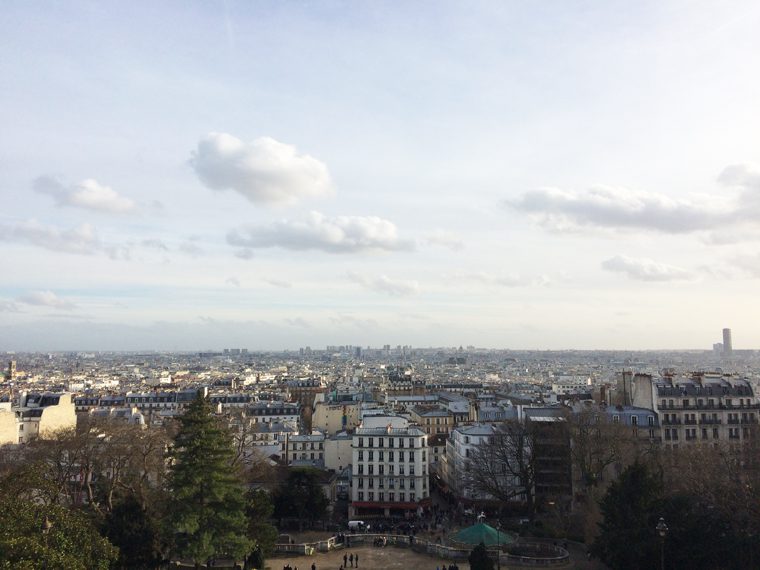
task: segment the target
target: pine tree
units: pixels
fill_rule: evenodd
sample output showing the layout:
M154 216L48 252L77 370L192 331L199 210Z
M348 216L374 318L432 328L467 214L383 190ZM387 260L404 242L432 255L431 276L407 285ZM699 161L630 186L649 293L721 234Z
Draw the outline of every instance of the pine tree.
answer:
M212 558L223 557L241 559L250 551L252 544L247 536L246 503L245 492L239 472L232 465L234 454L232 439L227 431L214 416L209 401L199 394L180 418L180 427L174 442L170 480L172 507L171 523L174 536L176 554L183 558L190 558L198 565Z

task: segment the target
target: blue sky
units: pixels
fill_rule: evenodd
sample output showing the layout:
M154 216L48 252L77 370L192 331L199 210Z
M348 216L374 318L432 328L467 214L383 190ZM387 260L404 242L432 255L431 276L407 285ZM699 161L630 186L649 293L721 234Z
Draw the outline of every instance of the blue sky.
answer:
M5 269L0 288L0 349L276 348L336 344L456 345L522 348L709 348L725 325L733 328L736 348L759 346L757 288L760 275L760 78L754 71L760 48L760 7L754 2L225 2L44 3L8 2L0 18L0 125L0 254Z

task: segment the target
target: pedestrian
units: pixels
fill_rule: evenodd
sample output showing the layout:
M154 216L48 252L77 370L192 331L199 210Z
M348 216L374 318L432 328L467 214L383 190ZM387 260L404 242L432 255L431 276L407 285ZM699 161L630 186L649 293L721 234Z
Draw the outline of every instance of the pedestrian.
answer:
M348 555L344 554L343 557L343 567L346 568L348 567ZM353 555L352 556L353 558Z
M358 568L359 566L359 557L358 552L355 556L355 567Z
M312 563L311 568L311 570L316 570L316 564L314 563Z
M354 567L354 554L352 553L349 557L349 559L351 567Z

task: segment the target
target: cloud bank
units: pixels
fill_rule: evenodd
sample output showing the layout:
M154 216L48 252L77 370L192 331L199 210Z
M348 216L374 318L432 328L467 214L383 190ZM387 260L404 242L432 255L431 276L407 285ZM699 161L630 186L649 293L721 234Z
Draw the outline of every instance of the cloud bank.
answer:
M657 262L649 259L641 258L633 258L622 255L618 255L602 262L601 267L608 271L622 273L632 280L651 282L663 282L685 280L692 280L694 277L692 273L684 269L678 267Z
M204 185L213 190L235 190L253 203L272 205L293 205L305 199L322 198L333 195L333 185L326 165L309 155L299 153L295 147L268 137L261 137L248 144L229 134L212 132L200 140L190 162L196 174Z
M75 207L95 211L121 214L130 213L136 210L135 202L120 195L110 187L100 184L97 180L87 179L73 185L67 186L52 177L41 177L36 179L33 185L35 191L52 196L60 207Z
M398 297L413 295L419 293L419 285L417 281L408 281L392 280L385 275L381 275L376 277L369 277L350 272L347 276L356 283L369 290L386 294Z
M52 291L46 290L48 291L34 291L19 297L15 301L29 305L47 307L64 310L70 310L75 308L75 305L71 302L61 298Z
M319 250L329 253L354 253L366 251L401 251L414 249L413 242L399 238L396 226L390 221L377 217L348 216L328 217L318 212L311 212L305 220L281 220L267 226L248 226L231 231L227 237L228 243L233 246L250 249L277 247L292 250Z
M88 255L93 254L100 250L101 245L94 227L89 224L83 224L71 229L62 229L52 226L41 224L35 220L12 224L0 225L0 241L24 243L44 248L52 251Z
M717 179L721 185L733 188L739 192L731 196L694 196L687 199L675 199L661 193L639 191L618 187L598 186L582 191L573 191L554 188L542 188L526 192L516 200L504 202L507 206L530 215L534 220L547 229L561 232L588 229L636 229L678 234L722 229L736 224L760 227L760 172L751 166L739 164L726 167Z

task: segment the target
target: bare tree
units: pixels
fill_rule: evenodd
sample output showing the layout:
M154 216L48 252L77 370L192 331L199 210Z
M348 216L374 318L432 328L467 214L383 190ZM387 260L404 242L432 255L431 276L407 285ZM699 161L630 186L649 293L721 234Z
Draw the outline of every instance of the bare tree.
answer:
M536 442L536 429L529 423L525 423L515 420L509 420L503 423L494 425L492 435L474 449L464 475L466 486L473 491L503 502L523 500L531 516L535 510L535 486L536 468L534 451Z

